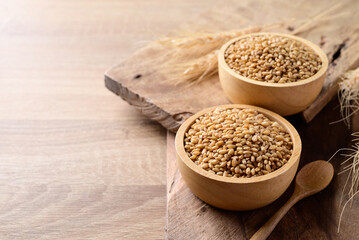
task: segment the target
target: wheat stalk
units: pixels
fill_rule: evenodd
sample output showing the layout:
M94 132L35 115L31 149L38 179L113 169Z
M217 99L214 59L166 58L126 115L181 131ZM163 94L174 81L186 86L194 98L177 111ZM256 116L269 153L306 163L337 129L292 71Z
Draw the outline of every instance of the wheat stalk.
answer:
M218 61L217 59L218 49L226 42L230 39L251 33L261 32L265 27L251 27L243 30L237 30L208 34L201 34L199 35L195 33L191 36L175 39L168 38L159 40L159 44L166 46L172 50L171 58L163 64L161 72L166 75L166 81L178 85L184 83L191 85L204 80L218 71L217 66Z
M232 38L237 37L242 35L261 31L262 27L251 27L241 30L235 30L227 31L212 33L187 33L188 37L178 38L166 38L158 40L159 44L169 45L174 47L189 48L198 46L202 47L211 43L213 47L219 47L228 40Z
M340 230L340 226L344 211L348 203L352 202L354 198L359 192L359 132L351 134L354 138L352 147L338 150L335 154L343 150L347 151L348 153L342 155L346 158L340 165L344 165L343 170L338 174L348 173L347 179L342 191L342 197L341 195L340 205L341 205L344 195L347 186L349 186L348 197L342 208L339 219L338 228L338 233ZM342 79L339 83L338 98L339 96L340 110L342 119L335 122L344 121L350 129L350 122L351 116L359 111L359 68L356 69L349 71L342 75Z
M345 173L349 173L348 174L345 185L344 185L340 202L340 206L341 205L343 197L344 197L345 190L349 184L348 198L344 204L341 211L339 219L338 228L338 233L340 230L340 226L344 211L348 203L352 203L352 202L354 198L359 192L359 132L357 132L352 134L353 138L354 136L353 143L354 141L352 148L346 149L341 149L338 151L345 150L349 152L349 153L343 155L346 159L345 161L341 163L341 165L345 165L343 169L338 175Z
M351 71L349 71L342 76L342 81L339 82L339 89L338 93L340 105L340 110L342 118L343 119L339 121L343 121L348 125L346 126L350 127L350 118L351 116L359 111L359 68L356 69Z

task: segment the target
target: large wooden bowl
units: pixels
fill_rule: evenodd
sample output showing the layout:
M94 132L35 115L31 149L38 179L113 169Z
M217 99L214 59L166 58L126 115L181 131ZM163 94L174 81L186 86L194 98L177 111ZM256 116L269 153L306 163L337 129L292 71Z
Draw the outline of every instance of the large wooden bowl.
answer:
M284 116L295 114L304 110L314 101L321 91L325 78L328 67L328 60L326 55L318 46L307 40L294 36L286 34L268 33L257 33L255 34L249 34L231 40L222 46L218 55L218 69L220 81L224 92L231 102L236 103L247 104L259 106L269 109ZM229 45L241 39L250 37L251 36L266 35L268 34L286 37L301 42L315 51L320 57L322 61L322 68L313 76L307 79L291 83L270 83L254 80L240 75L230 68L225 61L224 54Z
M294 177L298 167L301 151L301 142L300 137L295 128L289 122L279 115L268 110L254 106L233 104L220 106L218 107L225 108L249 108L254 109L263 114L270 119L276 121L281 125L289 132L293 142L293 152L291 157L285 165L269 174L250 178L235 178L219 176L209 172L196 165L187 155L184 148L184 135L196 119L207 112L212 111L217 107L209 108L199 112L188 119L183 123L176 134L175 145L176 150L178 167L186 184L196 196L207 203L216 207L228 210L249 210L259 208L269 204L281 196L290 184Z

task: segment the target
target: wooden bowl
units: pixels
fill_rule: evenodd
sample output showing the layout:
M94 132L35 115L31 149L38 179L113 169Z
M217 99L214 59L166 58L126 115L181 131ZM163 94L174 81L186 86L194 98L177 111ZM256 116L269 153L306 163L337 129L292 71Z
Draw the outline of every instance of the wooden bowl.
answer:
M285 165L278 169L266 175L249 178L234 178L215 175L203 169L192 161L187 155L184 148L184 136L194 121L200 116L217 108L217 107L212 107L201 111L187 119L181 126L176 134L175 145L177 157L177 164L183 178L187 185L196 196L205 202L216 207L228 210L249 210L259 208L269 204L281 196L291 183L296 173L298 167L301 151L301 142L300 137L295 128L289 122L279 115L266 109L248 105L233 104L220 106L219 107L224 108L249 108L254 109L263 114L271 120L275 120L289 132L293 142L293 152L291 157Z
M231 40L222 46L218 55L218 69L220 81L224 92L231 102L260 106L271 110L284 116L295 114L304 110L314 101L321 91L325 78L328 67L328 60L326 55L318 46L307 40L294 36L286 34L270 33L257 33L255 34L249 34ZM268 83L255 80L242 76L229 67L225 61L224 54L227 48L233 43L241 39L261 35L268 35L282 36L288 38L293 39L302 43L314 50L320 57L322 61L322 68L314 75L310 78L290 83Z

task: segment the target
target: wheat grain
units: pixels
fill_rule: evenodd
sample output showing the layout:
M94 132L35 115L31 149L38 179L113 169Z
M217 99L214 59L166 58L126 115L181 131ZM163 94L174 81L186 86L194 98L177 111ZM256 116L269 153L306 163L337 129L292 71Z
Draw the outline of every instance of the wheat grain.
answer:
M322 62L320 58L312 49L300 42L289 38L272 34L267 34L265 35L255 36L242 39L231 44L226 50L224 54L225 61L229 67L242 76L255 80L273 83L284 83L293 82L306 79L316 74L321 67Z
M283 166L291 157L293 145L289 133L281 126L276 122L269 119L262 114L252 109L224 109L218 108L213 111L205 114L201 116L193 123L185 134L184 144L188 157L198 165L208 171L216 173L217 175L229 177L249 177L265 175Z

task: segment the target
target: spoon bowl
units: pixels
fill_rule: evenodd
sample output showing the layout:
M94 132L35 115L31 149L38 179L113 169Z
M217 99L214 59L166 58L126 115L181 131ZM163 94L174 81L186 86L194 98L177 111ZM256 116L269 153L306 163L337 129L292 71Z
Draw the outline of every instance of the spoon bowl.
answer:
M329 162L321 160L316 161L306 165L299 171L295 180L297 186L302 192L310 195L318 192L324 189L331 181L334 175L334 171L333 167Z

